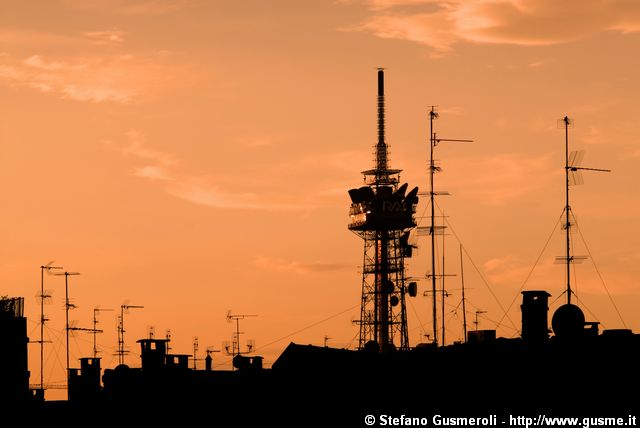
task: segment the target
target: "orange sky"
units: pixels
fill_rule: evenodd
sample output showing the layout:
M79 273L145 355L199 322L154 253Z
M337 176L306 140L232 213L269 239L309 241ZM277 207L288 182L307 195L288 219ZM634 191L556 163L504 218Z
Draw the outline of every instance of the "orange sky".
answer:
M151 324L159 336L171 328L174 351L190 354L193 336L199 336L200 350L230 340L233 326L224 320L227 311L260 315L241 324L269 365L289 342L321 344L326 334L332 347L354 346L361 282L362 241L347 230L350 188L361 185L360 171L371 168L375 131L376 66L386 66L387 128L392 167L404 169L403 179L426 190L427 108L439 105L438 135L450 138L474 138L473 145L439 145L436 152L445 172L436 177L437 187L454 195L439 201L478 269L505 308L513 301L563 209L564 139L555 121L566 114L576 120L570 137L573 149L586 149L585 165L613 169L611 174L585 173L586 186L572 188L573 208L598 267L628 327L639 330L640 210L635 184L640 180L638 131L640 56L640 5L625 1L494 0L490 1L381 0L357 1L58 0L45 2L0 0L0 271L1 295L25 296L30 338L38 340L39 266L51 260L83 275L71 278L70 293L77 307L71 317L80 327L90 327L93 306L116 308L125 301L146 306L125 318L131 365L139 364L134 340L145 335ZM50 318L45 373L48 383L64 382L64 280L50 275L44 286L55 294L46 310ZM593 318L610 328L622 327L590 260L576 268L578 294ZM557 230L525 288L549 290L554 300L563 290L563 267L552 262L562 251L562 235ZM478 308L488 311L479 327L491 329L503 313L467 258L465 273L471 315ZM417 297L409 303L410 342L415 345L430 328L428 297ZM103 367L117 364L115 313L101 314ZM410 276L425 276L429 247L424 246L409 263ZM72 341L72 359L90 355L91 337L80 333ZM459 263L455 237L447 236L447 269L456 274ZM447 314L450 340L461 338L460 311ZM39 382L38 347L30 344L31 382ZM519 296L508 315L519 328ZM498 333L509 337L518 334L507 320ZM334 315L331 319L278 342L270 343ZM458 305L460 291L453 291L447 303ZM459 276L448 279L450 288L459 288ZM577 243L576 254L587 254L583 244ZM214 354L223 368L229 360Z

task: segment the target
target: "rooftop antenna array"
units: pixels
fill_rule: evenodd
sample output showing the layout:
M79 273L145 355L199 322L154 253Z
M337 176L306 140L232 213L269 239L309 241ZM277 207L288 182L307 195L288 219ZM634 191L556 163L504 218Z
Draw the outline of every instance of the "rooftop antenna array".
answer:
M429 162L429 169L430 225L426 233L431 236L431 271L429 275L432 285L431 295L433 299L432 306L433 332L433 343L438 344L437 299L437 278L441 278L441 280L444 284L444 274L437 274L436 267L436 235L443 235L446 229L446 225L440 226L435 225L436 218L435 211L435 197L440 196L449 195L449 192L443 191L435 191L434 180L434 176L436 172L441 172L442 168L437 164L434 158L434 151L436 146L442 142L446 142L469 143L474 141L470 139L451 139L438 137L434 129L434 122L439 116L435 106L431 106L428 113L429 121L429 149L430 153ZM444 345L444 328L443 330L442 345ZM443 301L445 296L443 286ZM444 317L442 321L444 325Z
M414 216L418 200L417 187L407 193L408 184L400 185L400 169L389 168L388 149L385 134L385 112L384 69L379 68L377 75L378 90L377 95L377 143L374 150L374 168L363 172L365 186L349 190L351 200L349 229L358 235L364 241L360 318L354 322L359 325L359 349L377 350L386 352L396 347L395 341L399 337L399 349L409 349L406 305L406 295L409 291L406 284L404 260L412 255L413 246L409 244L410 232L416 225ZM410 296L415 296L415 290Z
M584 151L573 151L569 154L569 143L568 138L569 132L569 128L574 126L574 120L566 116L558 121L559 127L564 129L565 133L565 195L566 199L565 210L565 221L564 228L566 232L566 255L557 257L555 262L566 263L566 286L567 304L570 305L572 296L570 268L572 263L577 264L585 260L587 256L573 256L571 253L571 227L573 226L571 220L572 212L569 200L569 187L573 185L579 185L584 183L581 171L612 172L608 169L590 168L581 166L584 155Z
M120 314L118 318L118 349L117 353L119 360L119 365L125 364L125 355L129 352L125 348L125 339L124 316L126 312L128 314L130 309L141 309L145 306L136 305L122 304L120 307Z
M239 355L251 353L255 346L255 342L252 340L247 340L247 351L241 351L240 339L240 335L245 333L240 330L240 320L251 317L258 317L254 314L233 314L231 310L229 310L226 316L227 322L231 323L235 321L236 329L233 335L233 339L231 343L225 342L223 345L227 354L234 357Z
M80 275L80 272L70 272L66 271L64 272L54 274L60 276L65 275L65 322L66 344L66 369L67 391L67 397L69 400L69 388L68 390L70 373L69 369L70 367L69 344L69 333L70 329L69 324L69 310L75 308L75 305L71 304L69 300L68 285L68 277Z
M97 354L100 352L97 347L97 333L101 333L104 331L97 328L98 324L99 324L98 315L101 312L109 312L114 311L114 309L94 307L93 312L93 358L97 358Z
M64 268L61 266L53 266L54 261L51 261L45 265L40 266L41 272L41 286L40 293L38 296L40 303L40 339L36 343L40 343L40 389L42 392L44 399L44 343L48 343L51 342L44 339L44 329L45 323L49 320L44 313L44 305L46 300L52 298L52 290L44 290L44 274L45 270L50 275L52 270L59 270Z

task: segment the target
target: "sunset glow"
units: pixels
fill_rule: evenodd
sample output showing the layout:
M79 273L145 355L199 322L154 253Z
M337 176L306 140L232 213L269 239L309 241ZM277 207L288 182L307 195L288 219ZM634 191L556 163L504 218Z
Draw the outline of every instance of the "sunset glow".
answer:
M451 227L445 241L447 281L447 343L462 339L458 240L464 245L468 311L484 310L479 328L498 328L498 336L519 335L521 289L549 291L552 310L563 302L564 267L553 259L563 254L563 231L558 221L564 206L564 132L556 124L565 114L576 120L570 132L570 150L586 150L584 165L613 170L608 174L585 174L585 185L571 187L572 206L581 232L573 234L576 254L593 256L574 271L579 299L589 320L600 321L604 327L640 329L640 201L636 187L640 177L640 82L640 3L623 1L479 0L320 0L306 1L94 0L0 1L0 295L24 296L30 341L39 340L40 266L50 261L82 274L69 279L74 319L80 327L91 327L94 307L119 309L124 302L145 307L126 316L127 364L140 364L135 340L147 336L150 325L160 337L170 330L172 350L190 355L194 336L199 338L201 359L207 346L220 350L235 328L224 319L228 311L259 315L242 321L243 339L255 339L257 352L269 367L289 342L344 347L356 347L361 286L362 241L348 230L349 189L362 185L361 171L371 168L376 137L376 67L386 69L387 134L392 168L402 169L401 181L427 192L428 109L438 105L437 136L474 139L473 144L439 144L435 153L444 171L436 176L436 189L452 193L437 200ZM45 288L54 292L47 313L45 377L48 384L64 384L64 277L45 276ZM420 283L418 296L408 303L410 344L426 341L431 327L429 298L422 295L427 284ZM98 339L105 368L117 365L116 312L101 312ZM431 250L422 236L408 266L410 277L426 277ZM71 340L71 364L92 353L92 336L79 331ZM28 348L32 384L39 383L39 353L36 343ZM231 360L224 353L214 354L215 367L229 368ZM416 215L426 216L426 198L422 197ZM46 398L61 398L61 391L51 390Z

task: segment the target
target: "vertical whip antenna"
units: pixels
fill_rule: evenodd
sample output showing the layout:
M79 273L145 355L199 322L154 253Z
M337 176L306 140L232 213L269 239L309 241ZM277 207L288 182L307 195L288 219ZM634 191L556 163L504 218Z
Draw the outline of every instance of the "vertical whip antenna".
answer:
M388 155L387 151L387 147L385 139L385 107L384 84L384 68L378 68L378 85L377 106L378 140L376 148L376 158L375 167L378 173L378 177L382 178L386 175L387 167L387 159Z

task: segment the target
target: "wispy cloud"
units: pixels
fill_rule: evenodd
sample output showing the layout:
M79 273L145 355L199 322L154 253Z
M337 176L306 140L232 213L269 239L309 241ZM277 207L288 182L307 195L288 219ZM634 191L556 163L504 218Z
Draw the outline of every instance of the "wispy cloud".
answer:
M447 170L452 172L447 178L447 183L464 190L463 194L488 205L502 205L515 199L523 197L535 191L545 187L561 172L553 166L549 155L535 156L505 153L491 156L452 159L447 162ZM458 175L456 171L462 172Z
M535 61L528 64L526 65L530 68L540 68L546 65L547 61L543 60L538 60L540 61Z
M93 31L84 32L83 35L97 45L120 44L124 43L125 39L124 37L126 33L123 31L115 29L110 29L112 30Z
M600 144L606 141L606 137L603 132L602 129L594 126L589 126L586 133L581 138L582 142L586 144Z
M254 265L262 269L275 271L278 272L293 272L299 274L318 273L339 271L349 269L349 265L338 263L314 262L302 262L294 260L287 260L278 258L264 257L259 257L254 260Z
M520 286L531 268L526 265L523 261L513 256L509 255L507 256L493 258L485 262L483 266L486 276L490 283L502 286L515 287Z
M586 0L578 3L547 0L367 0L372 16L350 29L370 32L379 37L407 40L432 47L436 56L450 52L457 43L511 44L527 46L560 44L580 40L593 34L606 31L616 31L624 34L640 31L640 3L621 0L602 1L598 0Z
M78 10L85 10L111 14L134 15L156 15L172 13L191 6L197 3L197 0L62 0L63 4L70 8Z
M65 99L98 103L109 102L124 104L164 86L170 81L176 72L175 67L162 64L150 58L138 57L134 55L82 56L70 58L49 58L39 54L35 54L21 60L9 55L2 58L4 63L0 67L0 80L12 86L33 88L42 92L55 94Z
M152 149L146 146L145 141L145 137L142 133L132 130L125 133L128 140L128 144L121 148L121 153L126 156L134 156L143 159L156 162L162 165L167 166L173 165L177 163L177 159L166 153Z
M146 178L154 180L173 180L173 179L165 168L160 167L151 165L146 166L134 169L134 175L139 177Z
M25 50L37 49L42 50L46 48L48 50L54 47L58 47L66 49L80 47L87 44L86 38L65 34L56 33L19 28L4 28L0 30L0 44L5 50L16 49Z
M88 31L72 35L12 28L0 30L0 42L6 51L0 57L0 83L15 87L26 87L66 99L98 103L106 102L124 104L180 87L191 85L197 78L197 73L187 64L179 64L162 49L134 54L126 47L124 31L116 29Z
M252 148L269 147L279 144L283 142L287 139L287 135L283 134L266 134L262 135L255 135L245 136L241 137L237 140L239 144L248 148Z
M268 195L260 195L255 193L238 191L234 192L226 189L206 177L180 176L167 189L168 193L179 198L195 204L218 208L234 208L254 210L273 211L295 211L307 209L306 205L275 201L269 198Z
M224 183L229 181L227 176L224 180L206 174L194 175L183 171L181 167L183 162L172 155L149 147L143 134L136 131L130 131L125 134L127 142L123 144L117 144L112 141L104 141L105 145L111 149L119 152L122 156L132 158L139 161L144 161L144 165L135 166L132 175L154 181L163 186L166 192L171 195L194 204L217 208L271 211L308 211L314 204L306 200L300 200L299 194L281 194L273 191L268 188L260 192L243 191L242 188L251 188L253 183L249 182L243 184L241 179L236 180L233 190L228 188ZM268 187L269 183L261 183Z
M465 114L465 112L464 108L457 106L452 106L448 107L438 108L439 113L449 115L460 116Z

